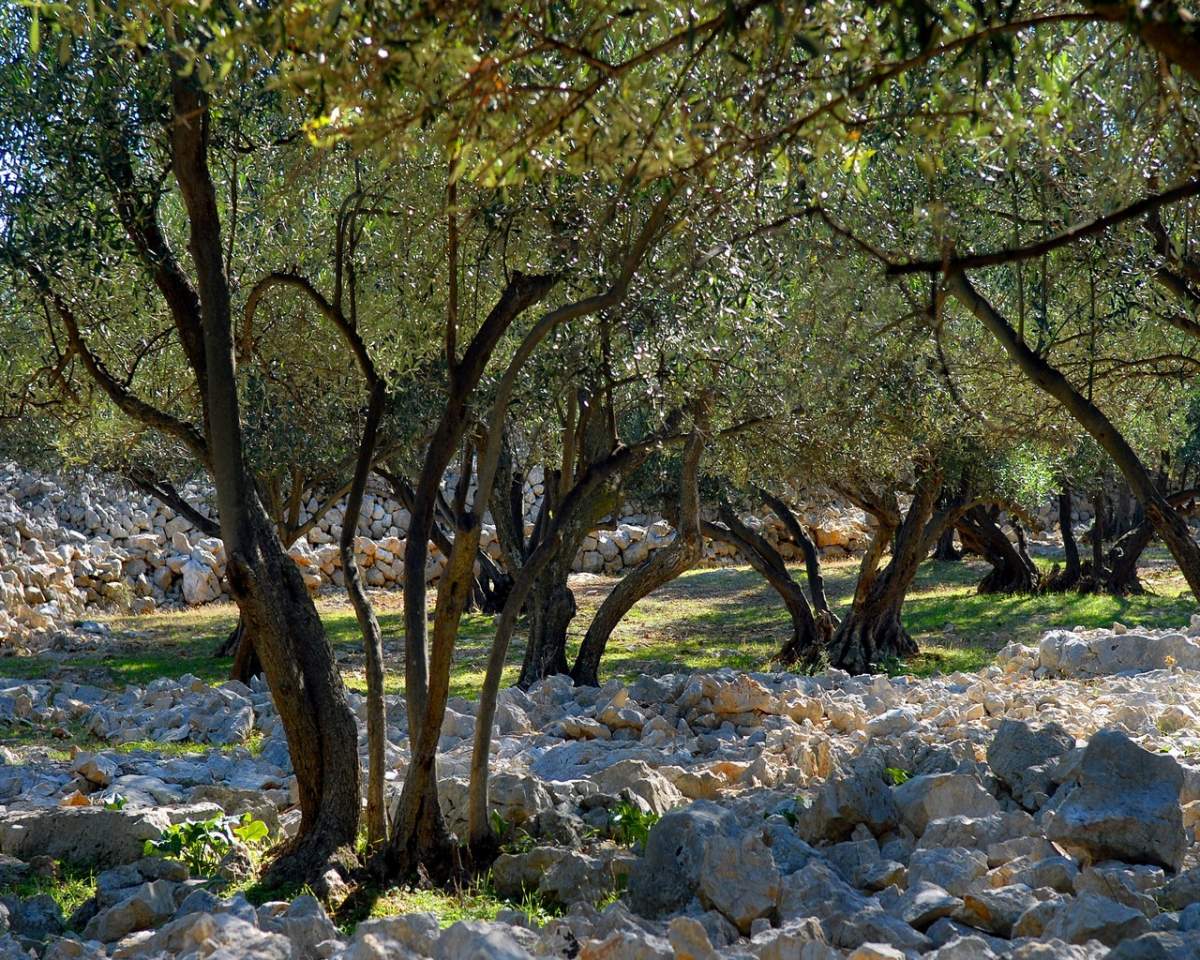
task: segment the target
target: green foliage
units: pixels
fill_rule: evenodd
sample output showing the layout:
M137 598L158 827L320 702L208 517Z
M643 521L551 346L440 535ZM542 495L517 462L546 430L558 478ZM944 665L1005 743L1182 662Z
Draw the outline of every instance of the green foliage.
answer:
M651 828L661 819L661 815L643 809L634 802L627 800L620 800L609 809L609 828L614 840L623 845L639 850L645 850Z
M157 840L145 840L144 855L182 860L195 876L211 876L227 853L238 845L252 850L262 845L268 838L268 830L264 822L247 813L240 817L216 817L206 820L190 820L168 827Z
M885 779L893 786L898 786L910 780L912 776L911 772L901 768L891 767L887 767L884 771Z
M812 803L811 797L803 795L797 795L791 801L786 802L777 809L776 813L784 818L791 827L795 828L798 824L803 811L808 809Z

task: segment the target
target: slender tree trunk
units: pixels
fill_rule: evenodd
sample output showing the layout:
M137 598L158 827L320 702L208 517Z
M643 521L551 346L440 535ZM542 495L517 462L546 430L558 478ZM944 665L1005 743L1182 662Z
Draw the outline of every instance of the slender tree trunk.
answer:
M1034 593L1040 585L1040 575L1035 565L1006 535L997 522L998 508L979 505L965 512L956 525L965 546L992 565L992 569L978 585L977 593Z
M1020 339L1004 317L976 291L961 271L945 278L946 287L997 339L1029 379L1042 390L1059 401L1109 455L1128 483L1133 494L1143 506L1147 518L1169 549L1194 596L1200 599L1200 550L1186 522L1159 491L1151 475L1133 449L1102 411L1073 387L1063 375Z
M1058 497L1058 521L1064 549L1065 565L1060 574L1049 583L1049 588L1058 591L1070 589L1077 586L1082 576L1082 568L1078 546L1073 529L1071 487L1065 483Z
M518 617L533 586L544 570L561 554L573 557L577 547L573 537L563 535L587 524L579 519L587 513L589 505L606 496L603 491L606 487L613 491L619 486L619 479L644 463L658 443L652 442L633 447L619 446L604 461L593 462L563 498L549 526L530 554L515 573L511 590L496 624L495 639L490 652L476 718L469 791L469 840L473 862L478 865L488 862L496 851L496 841L488 821L489 758L493 726L507 654Z
M700 531L699 469L708 429L706 410L699 403L696 418L684 450L680 481L680 508L675 540L669 545L656 551L649 559L619 581L602 603L587 630L571 673L577 686L598 686L599 665L611 633L636 602L693 567L703 556L703 538Z
M384 791L386 719L382 633L371 602L363 584L354 548L355 537L363 498L374 457L386 391L384 383L378 379L372 386L354 478L347 501L339 545L346 590L353 606L363 639L367 692L366 698L367 712L368 768L367 813L368 846L373 849L383 844L387 839Z
M540 339L573 313L565 307L544 316L523 341L505 373L493 406L493 416L487 461L481 459L477 477L476 510L461 510L455 518L454 542L438 588L431 642L428 646L424 569L441 480L464 434L468 420L468 404L499 341L519 314L549 294L557 278L514 273L495 307L484 320L457 364L452 362L445 407L429 444L416 488L405 554L406 693L410 730L411 758L383 864L391 876L409 876L421 869L433 879L447 879L458 871L454 848L439 807L436 771L436 750L448 695L453 654L461 617L470 599L474 562L480 544L481 514L490 498L495 469L491 448L492 435L498 444L508 397L516 372Z
M1041 588L1041 574L1036 564L1028 552L1028 545L1024 527L1020 519L1013 516L1011 523L1013 527L1017 554L1025 568L1030 571L1030 576L1035 585L1035 590Z
M795 515L789 505L780 498L761 488L757 488L758 494L784 525L790 539L802 552L805 563L807 580L812 601L812 607L817 613L819 618L832 628L839 622L830 609L825 590L820 557L817 547Z
M896 533L896 528L881 522L875 528L860 563L851 605L852 610L865 604L872 585L879 575L881 563Z
M1090 534L1092 558L1091 565L1091 577L1098 590L1106 578L1104 543L1106 536L1106 525L1105 521L1106 505L1106 499L1102 492L1098 492L1093 496L1094 519L1092 529Z
M207 383L207 415L211 471L216 490L230 586L261 658L288 741L298 786L302 820L296 837L283 848L267 874L268 881L307 879L322 893L330 863L350 864L360 812L356 725L323 626L297 567L284 550L274 525L263 506L243 452L229 292L224 272L219 216L207 158L209 118L206 98L194 78L172 77L174 107L173 168L190 223L189 247L197 272Z

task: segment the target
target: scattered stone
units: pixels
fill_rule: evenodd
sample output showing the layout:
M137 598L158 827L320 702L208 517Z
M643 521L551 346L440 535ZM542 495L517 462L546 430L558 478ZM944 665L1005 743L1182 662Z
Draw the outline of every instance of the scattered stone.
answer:
M1095 860L1115 859L1131 863L1150 863L1178 871L1187 845L1180 806L1183 775L1178 763L1171 757L1152 754L1133 743L1126 735L1114 730L1103 730L1090 739L1073 782L1048 809L1045 823L1046 837L1080 856Z

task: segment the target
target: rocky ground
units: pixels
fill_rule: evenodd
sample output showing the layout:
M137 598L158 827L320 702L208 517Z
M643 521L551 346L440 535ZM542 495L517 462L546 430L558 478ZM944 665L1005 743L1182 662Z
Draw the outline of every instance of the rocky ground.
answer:
M541 925L514 910L444 928L429 913L370 919L350 932L335 925L311 896L254 906L234 890L249 866L239 847L195 876L180 862L144 857L145 846L176 824L248 813L277 837L296 828L290 759L268 691L259 686L209 686L191 676L118 692L64 682L0 680L0 712L11 727L28 730L29 745L6 748L0 773L0 881L9 891L70 861L99 869L94 895L69 917L51 896L5 896L0 909L0 957L436 958L560 957L587 960L900 958L1200 957L1200 720L1200 624L1182 632L1051 631L1037 647L1009 646L987 671L927 679L739 673L669 674L581 690L555 678L525 692L506 690L499 718L493 799L507 850L492 870L497 895L554 908ZM443 727L441 766L443 805L451 827L463 825L474 704L456 700ZM404 706L389 703L389 776L395 793L406 766ZM69 755L37 744L59 730L82 731L101 748Z

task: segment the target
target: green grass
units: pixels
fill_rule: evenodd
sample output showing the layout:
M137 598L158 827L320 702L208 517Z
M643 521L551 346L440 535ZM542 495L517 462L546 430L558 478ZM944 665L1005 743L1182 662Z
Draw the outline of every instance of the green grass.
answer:
M0 897L9 896L24 898L47 894L54 899L61 909L66 919L95 893L96 879L95 869L78 867L61 861L58 865L58 875L54 877L31 875L16 883L0 886Z
M533 895L528 895L518 902L499 897L486 879L451 891L416 887L393 887L379 895L370 908L368 917L383 917L416 912L435 913L441 926L446 927L462 920L493 920L501 909L520 910L536 922L543 923L562 913L559 908Z
M1143 579L1150 593L1122 598L1068 593L1033 596L978 595L974 588L987 568L978 562L924 564L903 608L905 624L920 646L920 655L893 666L893 670L918 674L976 670L990 663L996 651L1010 641L1034 643L1047 628L1072 626L1101 627L1118 620L1131 627L1184 625L1195 607L1182 579L1157 551L1148 553ZM691 571L636 605L612 634L603 664L605 675L632 678L646 672L718 668L765 669L790 631L789 617L777 597L757 574L743 566ZM0 660L0 675L21 678L52 676L120 687L189 672L214 683L226 676L230 661L211 656L236 623L235 607L227 602L196 609L111 619L114 635L106 652L65 658L61 655ZM481 687L493 628L492 617L469 613L464 619L456 650L451 692L453 696L475 697ZM352 609L340 596L321 597L318 606L347 683L353 690L366 690L359 633ZM398 591L375 593L384 638L388 693L403 692L403 624ZM858 569L857 560L825 563L826 589L833 609L841 615L848 609ZM612 586L609 580L594 577L576 586L579 609L568 638L572 648L578 644L594 611ZM520 630L510 651L506 681L514 680L524 647ZM163 749L166 745L128 745L125 749ZM178 745L178 752L207 749L193 745ZM798 580L804 571L792 569Z
M66 762L72 759L72 750L91 752L108 751L124 754L141 752L165 758L207 754L212 751L231 752L242 748L254 756L260 755L265 742L262 733L254 733L241 743L218 745L190 741L164 742L149 739L112 743L94 738L77 725L49 728L24 724L14 725L0 725L0 746L12 748L36 748L52 761Z

